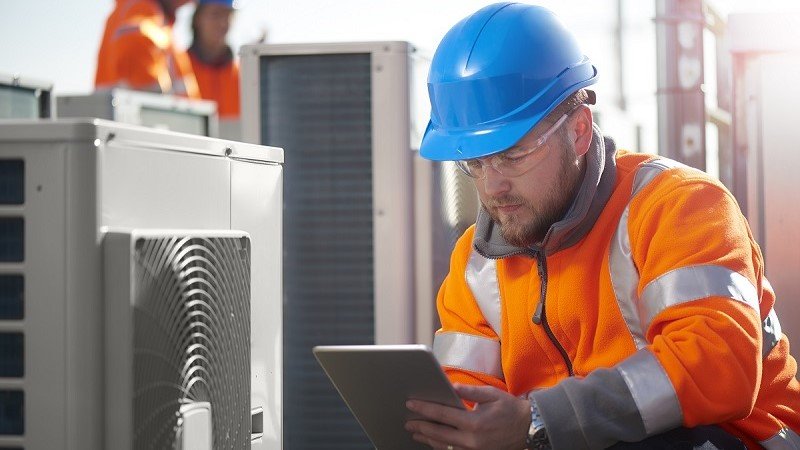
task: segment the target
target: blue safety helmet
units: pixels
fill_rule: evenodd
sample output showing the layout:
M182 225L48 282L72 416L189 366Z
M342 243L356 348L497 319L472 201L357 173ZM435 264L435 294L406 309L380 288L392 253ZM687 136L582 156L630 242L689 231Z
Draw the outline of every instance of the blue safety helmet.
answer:
M483 8L459 22L442 39L433 58L428 79L428 90L431 103L431 116L421 144L420 153L424 158L435 160L460 160L486 156L500 152L512 146L561 102L578 90L596 82L597 70L582 52L575 38L552 12L542 7L515 3L498 3Z
M198 0L198 4L200 5L205 4L220 4L228 7L232 9L235 9L235 4L239 2L236 0Z

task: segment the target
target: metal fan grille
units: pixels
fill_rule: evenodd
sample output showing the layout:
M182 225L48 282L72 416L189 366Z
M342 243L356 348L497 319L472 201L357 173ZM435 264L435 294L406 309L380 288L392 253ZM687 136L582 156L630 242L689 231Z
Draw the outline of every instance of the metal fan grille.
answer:
M193 402L210 402L213 434L213 448L218 449L244 449L250 443L250 302L250 269L249 246L245 237L166 237L162 238L138 238L135 243L134 342L134 449L173 449L182 404Z

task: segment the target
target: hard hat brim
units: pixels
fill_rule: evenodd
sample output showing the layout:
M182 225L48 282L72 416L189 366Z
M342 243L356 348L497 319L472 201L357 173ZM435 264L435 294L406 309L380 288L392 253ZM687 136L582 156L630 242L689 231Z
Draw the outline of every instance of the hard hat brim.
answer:
M506 123L498 127L475 130L453 131L448 131L436 128L430 121L420 146L420 156L427 159L437 161L451 161L471 159L486 156L504 151L515 144L534 126L538 123L541 117L534 117L514 122Z

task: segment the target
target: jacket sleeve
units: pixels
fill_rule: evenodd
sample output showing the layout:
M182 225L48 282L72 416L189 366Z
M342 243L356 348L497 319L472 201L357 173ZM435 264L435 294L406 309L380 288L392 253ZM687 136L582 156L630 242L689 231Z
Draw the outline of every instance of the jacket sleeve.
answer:
M120 82L134 89L158 92L170 92L172 88L172 82L169 73L167 52L170 44L170 38L166 32L148 21L137 26L124 27L119 30L114 47L117 53L114 59L117 65L117 72L121 78Z
M471 228L459 239L451 256L450 270L441 287L437 299L437 307L441 325L434 338L434 352L450 381L474 385L490 385L506 390L502 371L500 342L498 334L484 316L471 290L466 278L467 268L472 249L472 237L474 228Z
M639 286L639 311L649 348L665 370L677 395L685 426L719 423L745 417L750 413L756 398L761 374L761 321L772 305L760 305L763 274L761 254L731 193L715 183L687 175L682 177L667 177L666 182L654 185L651 192L644 192L630 226L633 257L641 275Z
M772 305L759 305L762 271L760 254L750 234L747 224L730 193L697 171L673 168L658 176L632 199L623 218L630 246L631 278L638 278L630 292L644 339L638 352L611 368L596 370L584 378L571 377L552 387L531 393L539 406L554 448L603 448L619 441L637 441L682 425L689 427L724 422L748 416L754 404L761 375L761 310Z

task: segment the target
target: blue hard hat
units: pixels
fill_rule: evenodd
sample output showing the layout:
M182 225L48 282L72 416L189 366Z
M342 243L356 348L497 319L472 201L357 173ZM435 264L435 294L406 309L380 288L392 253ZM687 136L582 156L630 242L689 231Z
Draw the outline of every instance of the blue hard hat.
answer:
M431 117L420 147L420 156L433 160L460 160L486 156L500 152L512 146L561 102L578 90L596 82L597 70L582 52L575 38L552 12L542 7L515 3L497 3L483 8L459 22L445 35L434 54L428 79L428 90L431 103Z
M235 8L235 3L239 3L235 0L198 0L198 4L200 5L205 4L220 4L228 7L232 9Z

